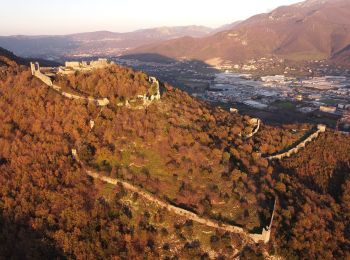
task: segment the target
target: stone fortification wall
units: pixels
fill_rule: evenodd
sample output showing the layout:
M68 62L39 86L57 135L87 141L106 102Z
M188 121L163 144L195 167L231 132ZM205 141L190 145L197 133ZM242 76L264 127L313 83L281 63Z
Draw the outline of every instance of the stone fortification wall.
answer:
M271 231L274 217L277 203L277 199L275 199L274 205L270 221L269 226L268 226L265 228L263 228L262 234L251 234L251 238L257 243L260 241L263 241L264 243L268 243L270 239L271 235Z
M63 96L67 98L78 100L84 100L95 103L99 106L103 107L109 105L109 100L106 98L99 99L95 99L91 97L87 97L66 92L62 91L61 87L53 84L51 78L41 72L39 64L37 63L31 63L31 69L32 75L38 78L48 86L52 88ZM129 103L137 102L137 99L141 99L143 104L142 107L150 105L153 101L158 100L161 98L159 81L154 77L149 77L149 82L155 87L153 93L150 94L140 95L135 99L125 101L116 105L121 106L131 107ZM110 63L105 59L100 59L89 64L89 65L85 62L66 62L66 67L70 67L75 69L80 68L86 68L86 66L93 68L103 68L114 63ZM63 74L68 74L67 72Z
M233 225L229 225L221 223L205 218L187 210L175 206L161 200L149 193L136 186L133 185L123 180L116 178L111 178L97 173L90 170L86 170L86 173L94 179L98 179L107 183L114 185L120 183L128 190L137 193L144 198L149 201L156 204L158 206L176 214L204 225L214 228L230 232L231 233L238 233L243 235L251 239L256 243L262 242L269 243L272 224L273 219L276 206L276 199L274 206L270 223L268 227L264 228L261 234L251 234L247 232L241 227ZM72 155L74 159L81 163L76 149L72 149Z
M37 63L30 63L30 64L32 75L38 78L42 81L47 85L51 87L53 86L53 83L50 77L46 76L46 75L42 73L41 74L40 67L39 63L35 62Z
M76 95L66 92L61 92L62 96L64 96L68 98L77 100L81 99L85 99L85 98L78 95Z
M99 106L106 106L109 104L109 100L107 98L99 99L95 99L91 97L87 97L74 94L62 91L61 87L54 85L50 77L42 73L41 73L39 64L37 62L35 63L30 63L31 71L33 76L37 77L39 79L48 86L58 92L63 96L67 98L78 100L86 100L86 101L95 103Z
M248 237L257 243L261 241L265 243L269 243L271 228L275 209L275 205L274 207L269 227L263 229L262 234L251 234L245 231L241 227L232 225L223 224L200 216L192 212L172 205L166 202L164 202L137 187L130 184L124 181L103 176L87 169L87 174L95 179L99 179L105 182L116 185L119 181L127 189L137 193L146 199L156 204L161 207L166 208L167 210L207 226L219 229L233 233L238 233ZM105 106L109 104L109 100L107 98L101 99L95 99L91 97L86 97L73 94L67 92L61 91L61 87L54 85L50 77L47 76L40 71L40 67L38 63L30 63L32 75L38 78L48 86L52 88L63 96L68 98L77 100L81 99L97 103L100 106ZM158 80L154 77L150 77L150 83L157 85L156 91L152 95L143 97L145 102L150 102L160 99L160 88ZM260 119L252 119L251 123L256 125L255 130L250 135L252 136L257 133L260 127ZM72 149L72 156L79 161L78 155L76 149ZM95 123L90 121L90 127L93 128ZM68 64L71 65L78 65L76 64Z
M312 141L317 138L320 134L326 131L326 126L324 125L318 125L317 128L317 130L307 138L301 142L299 143L293 148L285 152L275 155L267 157L270 160L276 159L280 160L284 158L292 156L294 154L298 153L300 150L301 149L306 147L306 144Z
M249 134L246 135L245 138L250 138L254 136L259 131L261 123L261 120L257 118L252 118L251 120L250 118L249 124L254 126L254 127L253 131Z

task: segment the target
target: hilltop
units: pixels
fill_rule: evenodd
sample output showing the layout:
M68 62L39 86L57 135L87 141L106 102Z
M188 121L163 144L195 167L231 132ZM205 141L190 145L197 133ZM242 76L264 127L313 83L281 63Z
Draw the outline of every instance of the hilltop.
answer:
M349 258L350 239L346 231L349 227L349 210L350 137L328 130L295 155L280 161L270 161L263 155L289 149L315 130L312 125L288 125L281 127L270 126L249 117L211 106L165 83L160 83L163 90L161 98L140 109L117 105L113 102L102 108L86 100L69 99L31 75L29 67L19 66L0 71L0 170L2 174L0 196L0 256L4 258L144 258L230 258L240 256L244 259L271 255L306 258ZM109 98L143 94L148 75L116 65L102 70L93 70L88 73L63 76L57 81L68 83L61 87L78 91L83 95L97 94L104 95L105 88ZM184 209L201 218L242 228L245 233L260 233L270 222L273 211L276 217L272 223L271 238L267 244L253 242L241 233L227 232L190 220L184 216L180 216L144 199L121 183L112 186L90 177L88 171L127 183L168 205ZM95 80L100 81L96 90L88 88ZM123 93L129 87L135 88L137 92Z
M350 2L346 0L310 1L311 0L289 6L283 6L265 14L260 14L241 22L232 29L220 32L214 35L198 39L191 37L186 37L143 46L131 51L133 53L157 53L169 57L177 58L196 59L209 62L214 59L239 63L254 59L274 57L298 61L305 60L333 60L337 62L342 53L350 46ZM346 61L344 65L350 65Z

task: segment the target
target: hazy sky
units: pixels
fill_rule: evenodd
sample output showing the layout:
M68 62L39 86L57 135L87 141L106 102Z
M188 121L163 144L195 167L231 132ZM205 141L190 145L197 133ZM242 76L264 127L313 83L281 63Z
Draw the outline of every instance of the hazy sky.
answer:
M239 20L247 18L255 14L269 11L278 6L299 2L302 0L0 0L1 4L0 17L0 35L29 34L62 34L102 30L106 30L118 32L122 32L151 27L185 25L203 25L211 27L216 27Z

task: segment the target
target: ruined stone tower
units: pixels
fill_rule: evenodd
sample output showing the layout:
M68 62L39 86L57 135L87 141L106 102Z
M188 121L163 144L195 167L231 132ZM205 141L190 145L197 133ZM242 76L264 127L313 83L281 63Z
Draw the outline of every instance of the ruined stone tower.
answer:
M36 75L37 72L40 72L40 66L38 62L32 62L30 63L31 71L32 75Z

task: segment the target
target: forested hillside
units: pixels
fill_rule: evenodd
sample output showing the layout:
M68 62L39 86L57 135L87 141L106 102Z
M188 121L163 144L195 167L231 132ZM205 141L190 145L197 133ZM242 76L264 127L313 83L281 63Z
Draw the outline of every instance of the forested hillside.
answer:
M20 64L25 65L29 65L29 60L31 59L25 59L21 57L16 56L15 54L1 47L0 48L0 70L1 68L1 67L16 66ZM60 64L54 61L50 61L41 59L35 59L38 61L44 66L57 66Z
M281 203L280 214L280 225L277 230L279 236L278 240L281 246L293 256L306 255L310 258L336 259L348 259L350 250L350 217L349 213L350 205L349 187L350 183L350 137L338 133L328 132L315 141L297 155L282 162L276 187L278 191Z
M0 72L0 204L0 258L36 258L103 259L107 258L136 259L207 259L211 258L228 259L239 255L244 259L276 255L300 258L349 258L349 184L350 138L328 131L299 154L281 162L272 162L262 157L260 153L271 153L285 148L298 141L311 126L295 126L275 127L262 125L259 133L248 140L244 135L252 130L249 117L230 113L202 102L177 89L165 84L162 99L143 109L133 109L111 105L101 108L92 103L67 99L32 77L28 68L23 66L13 66ZM238 234L225 232L187 220L146 201L118 185L114 187L89 178L83 165L103 175L124 180L146 191L161 200L193 212L202 217L240 226L248 232L260 232L270 221L274 202L276 198L276 214L270 244L255 244ZM143 93L147 78L145 74L117 66L113 68L59 79L68 87L78 86L78 90L88 94L119 96L123 89L135 88L136 94ZM82 164L73 158L71 149L77 149ZM99 86L92 89L90 81ZM89 124L94 119L94 128Z
M13 66L17 65L19 58L17 57L12 53L0 47L0 66Z

